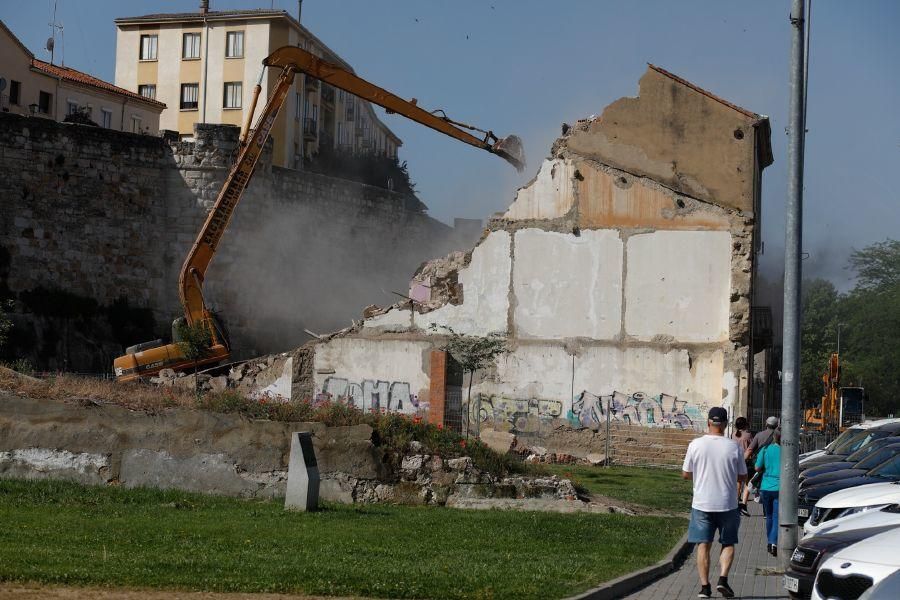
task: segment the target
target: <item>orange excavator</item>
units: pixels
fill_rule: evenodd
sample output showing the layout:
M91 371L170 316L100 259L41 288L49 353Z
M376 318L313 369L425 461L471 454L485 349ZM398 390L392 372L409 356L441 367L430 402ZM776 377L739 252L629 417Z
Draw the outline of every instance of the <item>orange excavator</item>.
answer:
M468 144L500 156L521 171L524 167L524 154L521 141L516 135L500 139L490 131L485 131L450 119L440 110L429 112L417 106L415 99L407 101L365 80L298 47L286 46L275 51L263 61L263 68L280 68L281 72L268 101L251 131L250 126L262 85L257 82L241 135L238 156L223 186L182 267L179 279L180 300L185 314L173 323L171 344L158 340L129 347L124 355L114 359L114 372L118 381L131 381L155 375L164 369L183 371L216 365L230 358L230 346L227 334L220 320L207 306L202 289L205 274L219 243L250 180L279 111L284 103L296 74L303 73L384 108L390 113L396 113ZM186 331L205 333L201 336L190 335L192 339L203 339L200 350L183 338ZM468 131L479 132L483 136L477 137Z
M819 404L806 409L804 415L804 421L806 429L812 431L818 431L834 435L853 425L860 423L864 418L864 408L865 390L860 387L840 387L841 378L840 355L835 352L830 355L826 372L822 375L823 389L823 395Z

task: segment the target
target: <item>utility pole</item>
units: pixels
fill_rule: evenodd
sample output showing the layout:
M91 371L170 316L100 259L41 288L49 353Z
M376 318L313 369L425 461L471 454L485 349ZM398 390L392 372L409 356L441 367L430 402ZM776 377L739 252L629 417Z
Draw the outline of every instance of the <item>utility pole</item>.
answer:
M804 0L793 0L790 18L792 30L790 77L788 168L788 194L786 206L785 269L784 297L782 405L781 421L782 437L779 504L779 553L782 566L786 569L798 541L798 517L797 510L799 463L800 411L799 397L800 387L800 351L802 212L806 84L805 77L805 49L806 25Z

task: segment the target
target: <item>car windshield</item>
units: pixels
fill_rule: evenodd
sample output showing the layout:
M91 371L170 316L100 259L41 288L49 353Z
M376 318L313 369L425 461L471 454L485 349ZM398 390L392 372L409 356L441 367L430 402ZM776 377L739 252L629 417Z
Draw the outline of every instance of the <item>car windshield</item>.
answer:
M900 454L900 444L894 444L885 446L870 454L870 455L853 466L854 469L862 469L869 470L874 468L890 458L896 455Z
M900 479L900 455L895 455L866 473L865 475L884 479L896 480Z
M862 460L869 456L873 453L893 443L900 443L900 438L890 437L886 437L875 441L861 448L848 456L846 460L850 462L857 462Z
M856 428L849 428L843 432L826 447L826 454L830 454L834 453L836 448L838 448L850 439L864 432L864 429Z
M887 431L869 430L864 432L859 436L848 440L848 442L834 450L834 454L850 454L866 446L876 440L887 437L891 434Z

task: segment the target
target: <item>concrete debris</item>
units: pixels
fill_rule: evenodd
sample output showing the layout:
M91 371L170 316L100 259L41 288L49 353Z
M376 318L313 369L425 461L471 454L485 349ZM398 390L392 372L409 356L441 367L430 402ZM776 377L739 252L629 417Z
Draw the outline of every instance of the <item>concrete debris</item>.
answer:
M594 465L601 465L605 463L607 458L605 454L597 453L590 453L584 458L588 463Z
M482 442L490 448L498 453L505 454L511 451L516 447L517 441L516 435L508 432L497 431L492 429L485 429L480 432L479 437Z
M466 266L471 259L471 253L458 252L451 253L443 258L431 260L422 264L413 276L410 285L409 297L414 301L417 311L424 313L448 304L458 305L463 303L463 287L458 279L459 271Z

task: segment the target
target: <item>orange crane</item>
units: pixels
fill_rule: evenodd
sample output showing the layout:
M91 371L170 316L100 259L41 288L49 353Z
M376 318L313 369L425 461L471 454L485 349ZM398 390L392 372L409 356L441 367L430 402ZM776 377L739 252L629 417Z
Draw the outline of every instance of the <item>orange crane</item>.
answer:
M300 48L285 46L275 51L263 61L264 68L280 68L281 72L268 101L251 132L250 126L262 84L257 83L240 137L241 143L237 158L181 269L179 280L179 293L184 315L173 322L171 344L158 340L129 347L124 355L114 359L114 372L118 381L131 381L155 375L165 368L181 371L218 364L228 359L231 353L227 334L220 320L208 307L203 295L204 277L220 241L249 182L278 113L288 94L296 73L304 73L354 95L468 144L498 155L522 172L525 164L521 141L516 135L500 139L490 131L481 130L450 119L441 110L429 112L417 106L416 100L407 101L359 77ZM196 352L181 338L184 331L204 331L206 339L200 352ZM484 134L479 138L468 132L474 131Z

